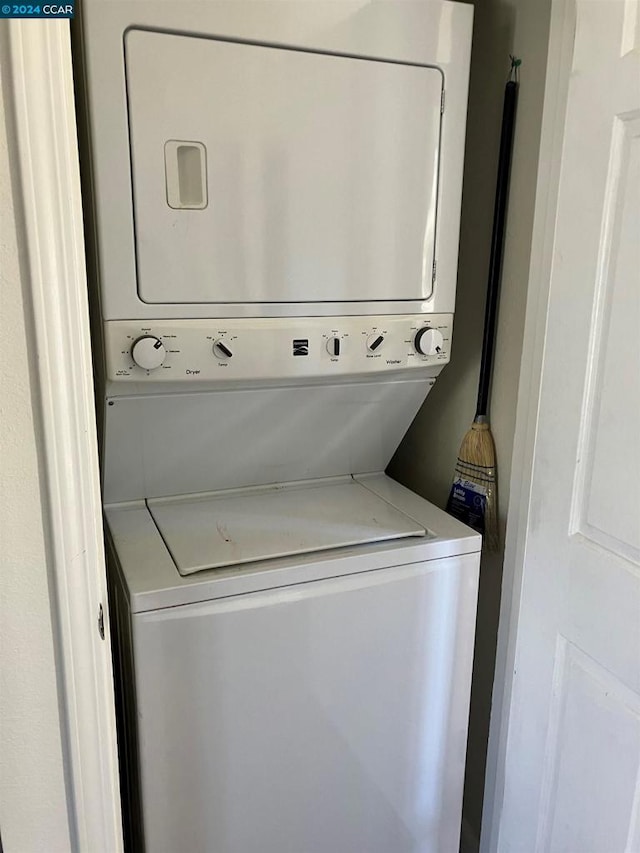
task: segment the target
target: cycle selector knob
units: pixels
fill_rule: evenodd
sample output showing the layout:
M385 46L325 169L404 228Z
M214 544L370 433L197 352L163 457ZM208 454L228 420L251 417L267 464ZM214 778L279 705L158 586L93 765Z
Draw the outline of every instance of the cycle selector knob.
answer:
M160 339L151 335L140 336L133 344L131 351L131 355L135 364L141 368L149 371L158 368L164 363L167 353L164 345Z
M375 333L370 335L367 339L367 349L371 352L375 352L379 351L382 347L385 339L384 335L377 333Z
M340 356L341 352L341 338L334 336L328 339L326 345L326 349L330 356L335 357Z
M233 351L230 348L228 343L224 340L217 340L213 345L213 352L216 357L222 360L230 359L233 355Z
M443 350L443 338L442 334L439 330L425 327L417 331L414 340L414 346L418 354L429 356L439 355Z

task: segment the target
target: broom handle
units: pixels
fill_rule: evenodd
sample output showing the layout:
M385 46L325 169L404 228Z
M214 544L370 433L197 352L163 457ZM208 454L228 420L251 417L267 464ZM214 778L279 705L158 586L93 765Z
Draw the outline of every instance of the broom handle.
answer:
M499 288L502 264L505 220L514 129L515 110L517 95L517 83L511 79L506 85L505 91L494 212L484 327L476 418L487 415L493 361Z

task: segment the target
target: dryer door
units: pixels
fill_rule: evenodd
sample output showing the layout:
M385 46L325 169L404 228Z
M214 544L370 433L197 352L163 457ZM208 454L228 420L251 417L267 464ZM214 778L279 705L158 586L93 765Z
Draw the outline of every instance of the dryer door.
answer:
M437 206L442 74L438 68L131 29L125 39L139 297L147 303L287 303L400 300L422 300L430 296Z

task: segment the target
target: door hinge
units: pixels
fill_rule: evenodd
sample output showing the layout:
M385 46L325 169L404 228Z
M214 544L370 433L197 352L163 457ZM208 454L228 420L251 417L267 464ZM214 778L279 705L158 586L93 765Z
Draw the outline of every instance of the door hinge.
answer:
M105 638L104 615L104 611L101 602L99 606L98 617L98 629L100 637L103 641Z
M446 90L442 89L441 94L441 106L440 110L441 116L444 112L445 108L445 91Z

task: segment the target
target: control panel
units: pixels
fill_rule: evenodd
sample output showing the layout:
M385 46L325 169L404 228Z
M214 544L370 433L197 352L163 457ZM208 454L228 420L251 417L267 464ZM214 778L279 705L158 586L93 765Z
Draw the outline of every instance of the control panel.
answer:
M421 315L256 319L205 319L141 321L110 321L105 324L105 336L108 379L112 381L176 382L260 380L358 375L441 367L450 360L453 315Z

